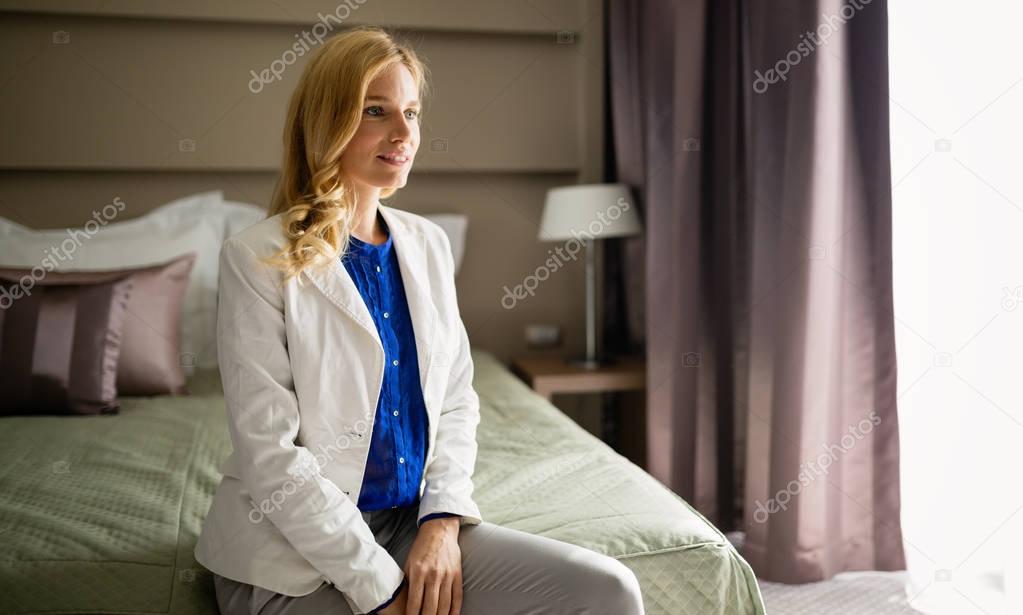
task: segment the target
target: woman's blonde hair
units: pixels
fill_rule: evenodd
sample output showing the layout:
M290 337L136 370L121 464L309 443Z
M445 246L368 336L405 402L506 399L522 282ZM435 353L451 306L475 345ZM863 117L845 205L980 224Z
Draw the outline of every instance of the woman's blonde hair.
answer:
M323 267L346 253L357 210L356 193L340 165L342 153L358 129L369 84L381 73L396 63L401 63L409 70L417 86L420 101L425 99L427 69L410 47L399 43L383 29L375 26L364 26L348 30L329 39L311 57L291 98L283 134L284 158L268 218L283 212L282 224L287 244L285 248L263 261L284 271L286 280L298 275L307 267ZM381 191L381 198L391 197L398 189L386 188Z

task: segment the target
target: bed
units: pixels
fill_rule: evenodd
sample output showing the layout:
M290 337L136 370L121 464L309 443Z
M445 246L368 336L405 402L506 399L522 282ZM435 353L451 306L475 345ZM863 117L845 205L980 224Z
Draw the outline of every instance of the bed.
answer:
M80 417L10 417L0 419L0 544L4 545L0 569L0 613L140 613L217 614L211 575L193 560L193 547L220 476L218 467L231 451L217 370L203 369L189 377L190 396L123 397L119 415ZM764 614L764 606L753 572L722 534L685 502L528 389L490 353L474 350L475 387L482 401L475 497L487 521L576 544L616 557L637 573L648 615Z

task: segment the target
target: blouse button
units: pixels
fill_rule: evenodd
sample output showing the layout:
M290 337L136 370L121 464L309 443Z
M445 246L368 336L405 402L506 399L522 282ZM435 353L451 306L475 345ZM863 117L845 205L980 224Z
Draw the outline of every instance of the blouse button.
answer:
M389 318L389 312L384 312L383 315L384 318Z
M394 416L399 416L399 412L398 410L394 410L393 413Z
M378 264L376 267L376 271L379 272L381 271L381 268Z
M396 359L392 361L392 365L397 366L399 363L397 359Z
M405 463L404 457L399 457L399 463Z

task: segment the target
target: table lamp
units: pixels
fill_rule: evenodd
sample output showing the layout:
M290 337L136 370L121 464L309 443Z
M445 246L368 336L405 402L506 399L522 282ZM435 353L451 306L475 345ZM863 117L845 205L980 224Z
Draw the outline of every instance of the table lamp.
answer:
M614 362L606 357L596 357L596 280L594 240L639 234L642 230L637 210L628 187L622 184L589 184L564 186L551 189L547 192L538 236L541 241L575 241L585 245L586 287L586 357L567 360L568 364L585 369L594 369Z

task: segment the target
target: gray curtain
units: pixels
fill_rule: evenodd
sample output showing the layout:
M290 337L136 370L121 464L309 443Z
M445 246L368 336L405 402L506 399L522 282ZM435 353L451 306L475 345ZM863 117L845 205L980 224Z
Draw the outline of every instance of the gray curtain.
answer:
M648 361L647 469L723 529L742 529L746 535L743 553L762 579L794 583L825 579L845 570L905 568L900 524L898 435L892 283L887 71L887 8L884 0L808 0L782 3L735 0L608 0L608 81L614 158L609 179L632 185L645 222L645 236L609 244L606 287L608 348L644 346Z

